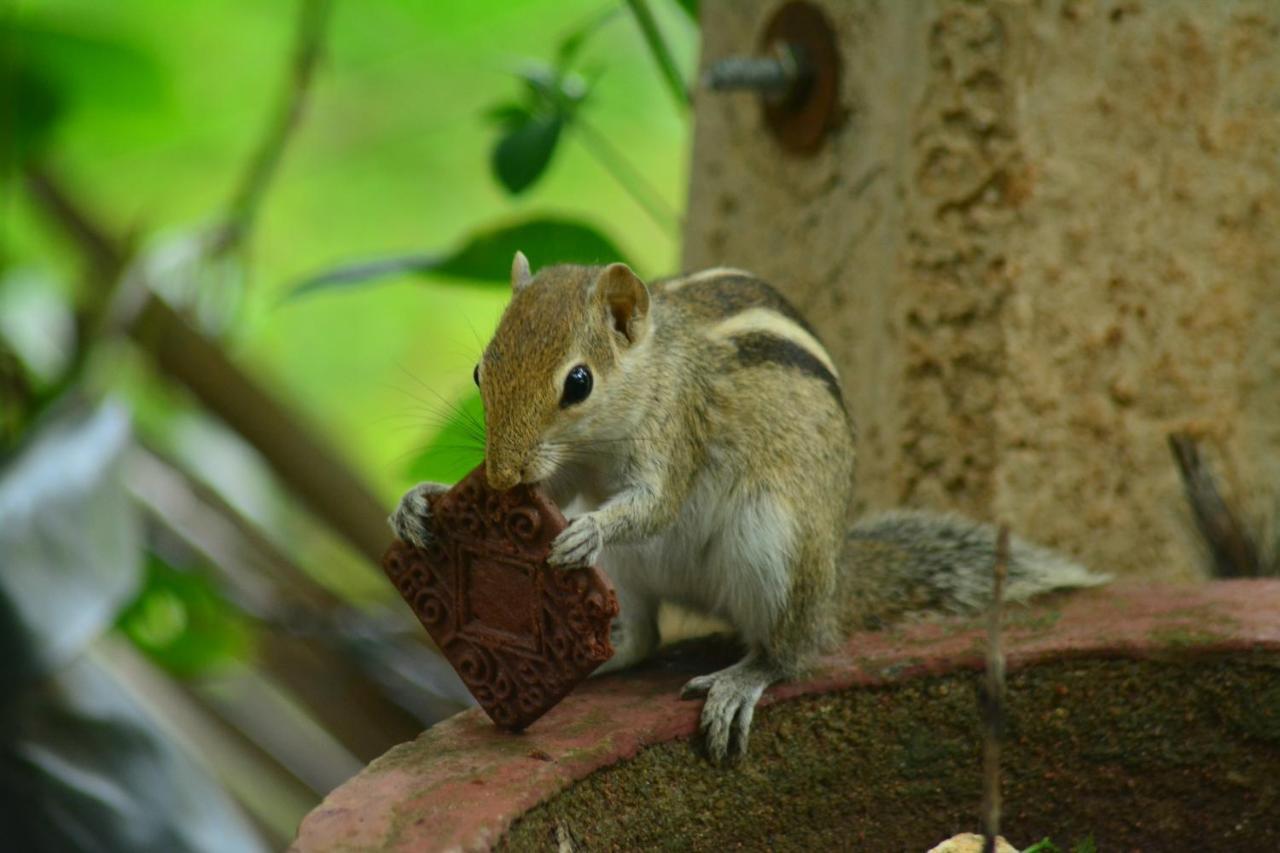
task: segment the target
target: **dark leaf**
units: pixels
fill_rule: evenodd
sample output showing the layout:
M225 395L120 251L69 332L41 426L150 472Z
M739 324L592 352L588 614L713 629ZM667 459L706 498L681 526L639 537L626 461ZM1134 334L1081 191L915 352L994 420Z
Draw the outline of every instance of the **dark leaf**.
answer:
M496 177L508 192L518 195L536 182L550 164L562 131L571 123L575 112L588 96L589 88L585 80L578 75L565 73L543 63L527 63L516 73L525 85L523 103L504 102L486 112L486 117L499 123L503 130L492 151L491 164Z
M108 403L90 411L74 406L65 407L37 425L34 438L0 467L0 656L5 662L0 673L0 696L7 687L65 665L113 623L121 607L132 598L138 585L141 549L138 520L121 478L121 461L129 440L129 420L122 407Z
M593 226L577 221L547 217L529 219L476 234L456 252L437 265L434 271L457 278L509 284L512 258L517 250L529 256L535 267L554 263L603 264L625 260L622 251L609 239Z
M8 127L0 136L0 157L4 163L20 163L38 154L46 146L55 126L65 109L65 99L55 83L48 75L29 67L8 67L0 70L0 115L4 116Z
M9 724L0 734L0 823L5 829L5 849L32 851L88 850L221 851L262 850L262 843L216 782L204 770L167 740L110 673L85 657L78 659L42 688L27 690L18 702L10 695Z
M491 163L495 174L508 193L518 194L529 188L543 173L551 161L564 123L560 114L530 116L527 120L512 124L494 147Z
M482 462L484 453L483 438L483 406L478 392L471 394L458 406L442 428L433 436L428 444L410 464L406 474L416 482L429 481L453 484Z
M531 120L531 116L527 107L514 103L503 103L490 108L484 114L485 118L493 122L506 127L516 126Z
M516 251L524 251L536 265L556 263L598 264L626 260L621 250L595 227L581 222L549 217L536 217L476 233L453 253L407 255L368 260L343 266L309 278L290 290L287 298L293 298L319 290L354 285L403 274L440 274L463 280L488 284L509 285L511 262Z

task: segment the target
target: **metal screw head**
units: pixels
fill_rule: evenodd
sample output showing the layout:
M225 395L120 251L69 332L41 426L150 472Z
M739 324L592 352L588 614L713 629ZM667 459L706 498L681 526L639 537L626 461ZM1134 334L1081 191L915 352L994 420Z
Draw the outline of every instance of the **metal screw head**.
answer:
M759 57L730 57L714 62L704 75L703 84L714 91L726 91L743 90L759 92L766 100L785 100L808 70L802 64L801 58L793 45L783 43L773 45L770 55Z
M769 21L762 36L762 55L755 57L729 57L715 62L704 75L703 84L714 91L749 90L761 94L765 123L784 149L796 154L810 155L819 150L837 120L840 62L834 30L822 9L811 3L794 0L780 7Z

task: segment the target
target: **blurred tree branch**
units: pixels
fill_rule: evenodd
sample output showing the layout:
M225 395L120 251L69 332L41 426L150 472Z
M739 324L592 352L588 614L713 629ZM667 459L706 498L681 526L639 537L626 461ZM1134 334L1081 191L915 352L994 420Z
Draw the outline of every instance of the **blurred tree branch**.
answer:
M185 752L212 770L257 826L279 850L290 841L299 821L324 795L306 785L276 756L213 710L193 687L164 677L122 636L108 634L97 644L91 654L136 696L145 697L149 710L158 716L168 733L176 737Z
M383 507L353 471L315 434L235 364L142 281L139 288L143 303L126 322L126 331L151 354L160 371L188 388L202 403L259 451L276 473L321 518L376 565L389 539ZM112 237L52 176L41 172L39 184L57 191L34 196L44 210L70 237L100 281L106 279L129 255L124 242Z
M87 270L95 281L106 286L113 284L126 268L131 254L128 242L117 238L100 225L84 204L73 196L52 173L38 163L27 164L25 174L27 190L50 218L58 224L79 250L86 262Z
M132 240L112 235L63 183L58 176L41 163L33 161L26 164L24 175L28 192L53 223L63 230L83 258L87 285L83 289L74 313L76 346L68 371L70 377L77 376L88 350L88 341L96 334L96 326L118 287L132 255Z
M4 454L18 442L26 427L35 394L29 382L21 362L4 341L0 339L0 460L4 459Z
M395 743L411 738L422 728L458 709L443 686L420 683L430 678L431 666L417 665L418 684L397 676L395 661L402 654L421 662L425 647L410 620L371 615L349 606L314 583L288 556L215 492L189 476L181 467L151 450L135 447L129 455L127 482L134 497L161 526L207 560L226 595L267 630L260 651L262 668L296 697L347 749L368 762Z
M162 299L152 293L127 330L170 378L178 381L260 453L285 484L306 503L311 510L376 566L390 539L385 508L332 448L237 366L233 364L216 344L199 333Z

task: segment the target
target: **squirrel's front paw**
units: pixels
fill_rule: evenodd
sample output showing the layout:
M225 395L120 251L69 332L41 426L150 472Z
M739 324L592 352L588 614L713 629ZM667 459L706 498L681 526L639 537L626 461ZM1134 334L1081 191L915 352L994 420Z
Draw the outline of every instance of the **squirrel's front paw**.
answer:
M425 547L431 538L430 527L430 498L448 490L449 486L440 483L424 482L414 487L403 496L395 512L388 518L388 522L397 537L403 541L417 547Z
M553 542L548 559L549 564L565 569L580 568L593 565L597 562L603 548L603 533L599 523L591 513L572 520L567 528L560 533Z

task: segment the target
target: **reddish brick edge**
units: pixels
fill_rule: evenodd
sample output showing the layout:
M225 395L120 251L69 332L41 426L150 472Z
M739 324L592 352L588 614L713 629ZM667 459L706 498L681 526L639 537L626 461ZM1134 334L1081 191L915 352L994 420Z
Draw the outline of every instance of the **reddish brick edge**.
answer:
M434 726L412 742L397 746L329 795L302 823L292 851L488 849L520 814L598 768L627 759L647 746L695 734L700 703L679 701L676 694L688 674L650 671L599 678L586 683L525 732L516 736L496 729L479 709L468 710ZM1062 658L1099 657L1180 659L1205 654L1261 652L1280 653L1280 580L1254 580L1181 587L1119 586L1077 594L1056 608L1012 608L1008 615L1005 636L1010 670ZM980 667L984 630L976 622L938 621L888 631L855 635L808 679L777 686L766 693L765 704L809 694L874 685Z

